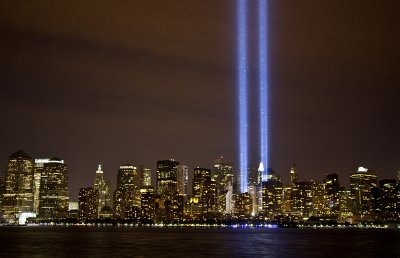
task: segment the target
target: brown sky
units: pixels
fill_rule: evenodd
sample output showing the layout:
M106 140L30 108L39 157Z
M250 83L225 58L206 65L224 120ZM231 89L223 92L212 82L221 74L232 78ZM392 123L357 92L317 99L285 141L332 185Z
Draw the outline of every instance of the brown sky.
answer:
M66 160L70 171L71 196L75 199L78 188L92 184L97 163L102 163L107 177L115 183L118 166L125 162L155 165L157 160L172 158L190 166L210 167L214 157L221 154L236 162L237 154L235 55L235 0L148 0L141 1L0 1L0 117L3 122L0 128L0 162L5 166L8 155L20 148L35 157L58 156ZM278 0L269 3L270 95L270 166L286 178L292 161L297 163L301 179L314 179L320 182L326 173L339 173L344 184L348 181L348 173L362 165L378 172L381 178L393 178L400 167L399 137L400 31L399 4L395 1L346 1ZM256 60L252 55L251 75L252 101L250 131L257 136ZM250 1L250 37L251 53L256 53L256 30L255 1ZM257 161L256 136L252 136L252 161Z

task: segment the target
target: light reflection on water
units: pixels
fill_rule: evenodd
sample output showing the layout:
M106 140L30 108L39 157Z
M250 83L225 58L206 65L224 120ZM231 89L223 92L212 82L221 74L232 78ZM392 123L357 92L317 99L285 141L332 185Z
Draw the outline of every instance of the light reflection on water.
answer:
M0 257L128 257L239 257L317 257L400 257L400 230L392 229L278 229L206 228L121 228L45 227L0 227Z

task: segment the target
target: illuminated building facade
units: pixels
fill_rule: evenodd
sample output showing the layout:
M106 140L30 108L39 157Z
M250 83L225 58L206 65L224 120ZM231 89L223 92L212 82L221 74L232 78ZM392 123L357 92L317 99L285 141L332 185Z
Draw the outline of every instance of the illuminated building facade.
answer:
M177 165L177 192L180 196L181 194L186 200L186 197L188 193L188 166L186 165Z
M157 192L159 195L163 195L167 193L171 195L177 192L177 167L180 163L176 161L172 159L173 160L167 160L157 161Z
M291 185L295 185L298 181L298 175L297 171L296 164L293 164L290 170L290 181Z
M356 220L367 221L373 221L376 219L374 210L373 209L373 189L377 187L377 175L365 168L361 167L357 170L359 171L350 174L350 189L352 197L353 203L353 214L357 216Z
M98 165L98 169L97 169L93 185L94 190L96 190L99 195L98 198L98 215L100 215L100 212L105 206L112 207L112 193L111 186L110 182L105 179L104 176L103 170L101 165Z
M79 208L79 220L83 222L92 220L96 220L98 217L99 210L98 209L99 198L99 194L98 190L93 188L94 187L89 187L85 188L80 188L79 193L79 198L78 202Z
M215 181L211 176L211 169L201 168L198 167L194 169L192 188L192 196L198 200L198 205L202 211L203 216L209 212L215 213L216 209L217 199L216 193L217 189L217 185Z
M380 180L379 183L379 210L380 214L379 215L379 219L383 221L395 221L399 219L399 215L397 212L397 202L396 198L397 193L396 180L394 179L387 179L385 180Z
M50 159L46 158L44 159L35 159L34 166L34 180L33 184L34 192L34 212L38 214L39 213L40 193L40 187L42 172L43 174L44 165L50 161Z
M126 219L132 219L137 218L138 214L138 210L140 207L141 200L140 191L140 179L137 168L130 164L125 164L119 167L117 178L117 188L114 194L114 209L117 218Z
M68 172L66 164L64 164L64 161L58 158L52 158L46 163L44 163L43 168L40 185L40 190L39 217L46 220L67 218L68 214L69 193L68 188Z
M292 212L298 213L303 219L307 219L312 215L313 207L313 188L314 182L310 181L308 182L297 182L292 188L291 196L292 200Z
M2 205L3 213L3 217L6 223L14 224L17 223L17 216L23 212L32 212L34 208L33 181L33 161L31 157L23 151L19 150L9 156L6 171L5 192L3 196L3 201Z
M100 211L99 215L99 219L103 220L107 219L110 220L108 219L113 219L114 215L114 213L113 209L109 206L104 206Z
M69 201L68 206L68 218L70 219L74 219L79 220L79 202L77 201Z
M339 210L339 186L340 188L339 182L339 178L338 174L328 174L326 177L326 194L327 204L329 209L328 211L328 215L334 216L338 216Z
M339 223L343 223L347 222L349 223L353 223L353 202L352 198L351 191L346 189L342 186L339 190L339 216L338 221Z
M151 178L152 180L151 172L151 168L147 165L142 165L140 168L140 174L141 182L141 186L150 186L152 185Z
M319 217L323 217L328 215L329 214L328 209L328 201L327 188L327 184L324 182L320 183L315 183L312 188L313 205L312 216Z
M155 217L155 198L154 187L150 186L142 186L140 190L141 198L141 217L142 219L153 220Z
M282 181L280 176L276 174L273 170L270 170L267 176L267 181L262 182L262 206L264 215L268 218L272 219L277 216L282 214L283 198L283 186Z
M221 156L214 160L214 163L212 173L212 177L215 181L217 185L217 211L222 214L229 214L232 212L233 202L234 202L232 196L235 192L236 186L236 177L234 171L234 166L231 161L225 160L223 156Z
M252 200L250 194L246 192L247 193L240 193L236 195L235 201L235 205L234 214L237 219L242 220L248 219L251 217L252 207Z

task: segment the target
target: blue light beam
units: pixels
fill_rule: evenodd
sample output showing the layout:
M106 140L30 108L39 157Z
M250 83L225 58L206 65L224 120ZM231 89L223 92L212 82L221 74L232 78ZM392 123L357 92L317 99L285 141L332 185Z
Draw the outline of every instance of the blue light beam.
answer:
M238 47L237 52L238 78L239 108L239 141L240 183L240 187L241 193L248 192L247 181L248 157L248 135L247 98L248 79L247 62L248 62L247 57L247 0L237 0L237 30L238 36L237 40Z
M269 157L268 148L269 144L268 139L268 62L268 45L267 32L268 28L267 23L267 0L258 0L258 8L259 12L258 16L259 20L259 88L260 120L260 160L263 164L265 168L262 174L262 181L267 181L267 176L269 164L268 155Z

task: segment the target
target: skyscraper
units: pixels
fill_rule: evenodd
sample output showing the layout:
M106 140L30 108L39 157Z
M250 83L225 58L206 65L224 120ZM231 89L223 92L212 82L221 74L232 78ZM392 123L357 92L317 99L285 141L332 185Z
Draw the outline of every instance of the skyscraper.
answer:
M12 224L17 223L16 217L23 212L32 212L34 208L34 204L33 183L34 179L33 174L33 160L28 154L21 150L20 150L10 155L8 161L6 171L6 175L5 192L3 196L3 208L4 212L3 216L6 223L10 223Z
M283 187L281 177L275 173L276 172L270 169L267 176L267 181L262 182L262 197L263 195L262 204L264 213L268 218L272 219L276 216L281 215L283 201L282 199Z
M141 198L141 217L146 220L153 220L155 217L155 201L154 190L153 186L142 186L140 190Z
M33 170L34 176L34 181L33 185L34 191L34 212L38 214L39 213L40 193L40 189L41 179L44 167L44 164L48 163L51 160L47 158L43 158L45 159L35 159L34 166L34 172Z
M136 216L137 210L140 206L141 199L140 192L140 178L138 172L137 167L130 164L125 164L119 167L117 178L117 188L114 197L114 210L117 216L118 217L124 219L133 219L132 216Z
M295 185L298 181L298 177L296 165L294 162L293 164L290 171L290 181L292 185Z
M141 186L150 186L152 185L151 178L151 168L147 165L142 165L140 170Z
M321 183L315 183L312 188L312 192L313 200L312 199L313 205L312 216L317 217L325 217L326 215L330 215L330 210L328 206L329 204L329 196L327 193L327 184L325 181Z
M380 208L379 206L380 214L379 218L384 221L395 221L399 219L399 215L397 213L397 209L396 196L397 198L396 180L394 179L387 179L383 180L380 180L379 183L380 195L379 202Z
M98 214L99 212L98 207L99 199L98 201L99 195L99 194L98 190L93 188L94 187L88 187L86 188L80 188L79 193L79 220L83 222L86 221L90 220L94 220L98 218Z
M338 174L328 174L326 177L326 191L327 203L329 210L329 215L334 216L338 216L339 212L339 186L340 188L339 182L339 178Z
M314 183L313 181L309 181L301 182L298 181L292 188L291 196L292 200L292 212L299 214L301 218L308 218L312 215L313 207L313 187Z
M377 187L377 174L372 172L367 169L363 167L359 167L358 171L350 174L350 189L353 202L353 211L354 215L358 216L356 220L364 220L371 221L375 220L374 213L372 209L372 199L373 197L372 192L373 188Z
M40 191L39 217L42 219L59 219L66 218L68 214L69 193L68 188L68 173L67 166L64 161L58 158L52 158L46 163L44 163L41 178Z
M188 166L186 165L178 165L177 168L177 191L179 195L182 195L185 200L188 193Z
M216 194L216 190L217 186L215 180L211 176L211 169L201 168L198 167L194 169L193 181L192 186L193 187L192 192L193 197L198 199L199 205L202 211L203 216L209 213L216 213L216 205L217 201Z
M221 156L214 160L214 164L212 172L212 177L215 181L217 185L217 208L218 212L223 213L228 213L228 214L232 212L233 202L233 194L237 192L235 191L236 187L236 178L234 172L234 167L232 161L225 160L223 156Z
M165 160L157 161L157 193L160 195L164 195L167 191L171 194L175 194L177 191L177 167L180 163L172 159L170 160Z
M99 195L97 199L98 201L97 210L98 208L98 215L100 215L100 212L104 206L107 206L112 207L112 195L111 186L110 182L105 179L104 176L103 170L101 165L98 165L98 169L97 169L95 177L93 186L94 190L96 190L98 194Z

